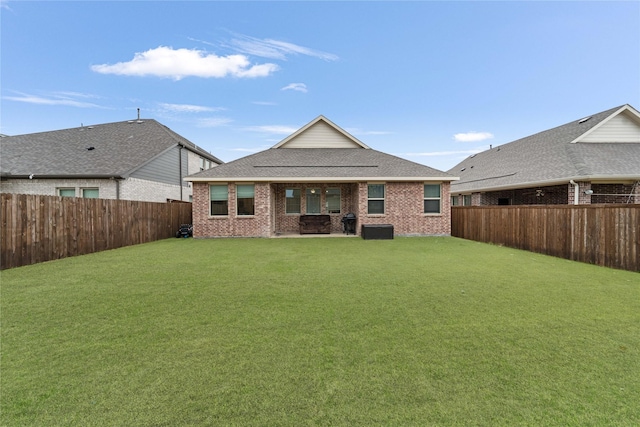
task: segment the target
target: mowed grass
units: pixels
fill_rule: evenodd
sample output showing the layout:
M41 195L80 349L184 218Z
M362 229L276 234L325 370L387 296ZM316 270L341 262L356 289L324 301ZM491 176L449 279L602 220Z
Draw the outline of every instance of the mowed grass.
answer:
M174 239L3 271L1 294L1 424L7 426L303 426L307 425L462 426L640 426L640 275L454 238L402 238L378 240L312 238L308 239Z

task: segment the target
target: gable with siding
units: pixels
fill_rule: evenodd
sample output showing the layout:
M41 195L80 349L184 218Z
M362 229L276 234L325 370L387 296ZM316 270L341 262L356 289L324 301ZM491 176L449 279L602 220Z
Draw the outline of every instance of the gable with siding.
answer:
M596 143L640 143L640 118L631 110L627 109L615 115L587 133L573 142Z

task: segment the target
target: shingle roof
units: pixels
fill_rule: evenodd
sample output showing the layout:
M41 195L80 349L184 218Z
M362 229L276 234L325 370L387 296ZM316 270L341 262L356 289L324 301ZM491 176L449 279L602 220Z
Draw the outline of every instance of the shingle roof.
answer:
M584 178L618 178L623 177L640 179L640 144L632 143L571 143L578 138L597 126L625 106L620 106L593 115L586 121L576 120L561 126L532 135L469 157L447 172L460 176L460 181L452 183L452 192L461 192L482 191L513 188L523 188L528 186Z
M181 144L198 154L217 163L223 162L153 119L143 119L37 133L5 137L0 141L0 171L3 176L24 176L32 174L39 176L126 176L150 160L177 144Z
M375 150L362 148L272 148L187 177L188 181L234 180L238 179L272 181L295 180L303 179L316 181L373 179L388 180L404 180L432 178L447 181L458 179L448 173Z

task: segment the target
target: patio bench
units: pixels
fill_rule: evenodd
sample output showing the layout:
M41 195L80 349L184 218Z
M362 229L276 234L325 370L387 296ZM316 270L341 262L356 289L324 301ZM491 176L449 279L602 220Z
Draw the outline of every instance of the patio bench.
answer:
M330 234L331 230L331 219L329 215L301 215L299 220L300 230L300 234Z

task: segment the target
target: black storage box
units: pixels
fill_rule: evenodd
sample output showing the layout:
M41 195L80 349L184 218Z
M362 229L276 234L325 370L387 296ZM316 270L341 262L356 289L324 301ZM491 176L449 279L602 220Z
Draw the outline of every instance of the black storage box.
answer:
M363 224L361 227L361 235L363 239L393 239L394 232L393 229L393 225L389 224Z

